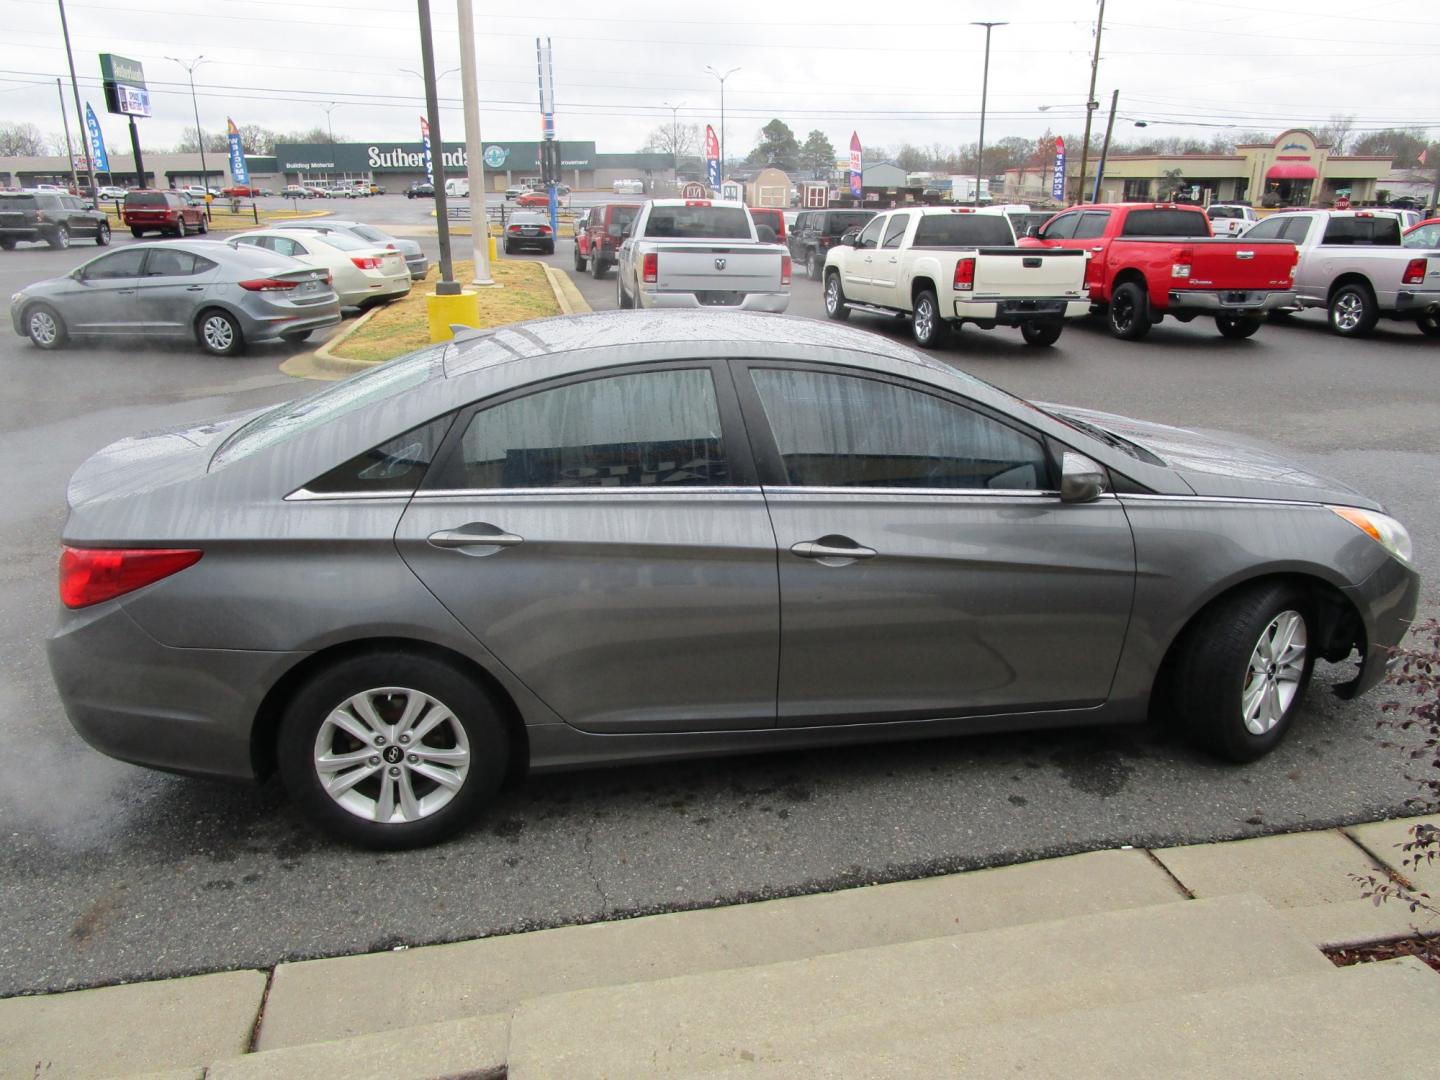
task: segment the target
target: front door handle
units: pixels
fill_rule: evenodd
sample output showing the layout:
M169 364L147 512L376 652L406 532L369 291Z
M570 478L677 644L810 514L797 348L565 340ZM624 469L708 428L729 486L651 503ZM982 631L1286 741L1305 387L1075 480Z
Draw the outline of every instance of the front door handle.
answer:
M429 535L427 541L433 546L444 549L462 549L474 547L510 547L523 543L524 538L518 535L506 532L486 523L472 523L458 529L438 531Z
M1092 246L1090 250L1094 252L1100 252L1104 250L1104 245L1097 245L1096 246Z
M791 553L799 557L820 560L843 560L868 559L877 556L877 550L856 544L847 537L831 535L820 538L814 541L798 542L790 547Z

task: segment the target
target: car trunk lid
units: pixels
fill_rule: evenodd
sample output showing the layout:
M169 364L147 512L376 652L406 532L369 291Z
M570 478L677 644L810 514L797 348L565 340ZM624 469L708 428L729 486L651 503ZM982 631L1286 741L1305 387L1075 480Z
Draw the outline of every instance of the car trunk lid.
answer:
M774 247L697 243L693 244L667 244L657 250L656 286L660 292L694 293L712 291L748 293L781 291L782 251Z
M1173 243L1171 288L1200 288L1238 291L1290 288L1298 254L1294 244L1283 240L1177 240ZM1177 276L1173 267L1189 266L1189 276Z

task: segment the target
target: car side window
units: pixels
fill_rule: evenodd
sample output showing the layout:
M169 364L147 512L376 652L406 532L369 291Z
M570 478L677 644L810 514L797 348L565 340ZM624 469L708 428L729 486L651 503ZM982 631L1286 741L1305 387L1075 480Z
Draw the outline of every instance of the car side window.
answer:
M751 373L790 485L812 487L926 488L961 490L1041 490L1049 488L1049 461L1040 440L977 411L931 393L895 383L829 372L755 368Z
M468 489L605 488L653 489L730 483L715 384L708 367L612 375L541 390L476 412L462 438L463 486Z
M272 237L266 246L277 253L282 255L293 256L308 254L308 250L298 241L285 237Z
M1283 239L1291 241L1298 245L1302 244L1306 241L1314 219L1307 215L1288 216L1279 235Z
M109 280L121 278L133 278L139 275L145 254L145 249L120 251L101 257L90 264L83 270L84 280Z
M910 215L905 213L898 213L891 216L889 225L887 226L881 247L888 249L899 248L909 223Z
M856 249L867 249L877 247L886 218L882 216L871 221L859 235L856 244Z
M366 495L383 492L402 494L414 492L422 481L454 417L452 413L420 426L362 453L306 484L304 489L315 494L349 494Z
M168 248L155 248L150 250L144 273L144 277L171 276L191 276L209 271L218 264L206 258L189 252Z
M1041 231L1040 237L1044 239L1066 239L1072 237L1079 223L1080 213L1070 213L1059 216Z
M1288 223L1284 215L1275 215L1259 222L1246 231L1245 239L1281 239L1284 228Z
M1080 220L1073 233L1073 237L1077 239L1088 238L1097 238L1103 236L1111 214L1107 211L1088 211L1080 215Z

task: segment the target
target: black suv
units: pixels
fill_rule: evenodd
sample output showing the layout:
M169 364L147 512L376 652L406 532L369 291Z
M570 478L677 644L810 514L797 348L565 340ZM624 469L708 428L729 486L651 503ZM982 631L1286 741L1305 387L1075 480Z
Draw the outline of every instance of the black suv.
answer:
M68 248L72 239L93 239L99 247L110 242L111 229L105 213L95 209L83 199L69 194L25 191L21 192L0 192L0 248L11 251L19 241L44 242L57 249Z
M415 181L410 183L405 192L407 199L411 199L419 197L429 198L434 197L435 191L434 186L427 182L423 182Z
M862 228L875 214L871 210L815 210L800 212L788 235L788 245L796 268L803 267L808 277L817 281L821 277L827 251L849 230Z

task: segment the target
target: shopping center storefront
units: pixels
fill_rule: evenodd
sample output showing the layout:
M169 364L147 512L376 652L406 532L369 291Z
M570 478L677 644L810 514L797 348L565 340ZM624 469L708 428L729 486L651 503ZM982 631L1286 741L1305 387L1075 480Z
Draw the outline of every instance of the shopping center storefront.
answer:
M1100 188L1100 202L1181 200L1193 202L1241 202L1260 207L1327 206L1344 194L1355 204L1373 203L1393 165L1389 157L1335 155L1309 131L1293 128L1270 142L1237 146L1235 154L1113 155L1106 161ZM1011 170L1005 176L1005 197L1014 201L1045 203L1051 190L1051 170ZM1075 174L1066 185L1071 202L1078 201L1081 179ZM1092 159L1084 191L1091 192L1098 162ZM1072 154L1071 169L1078 168L1078 156Z

